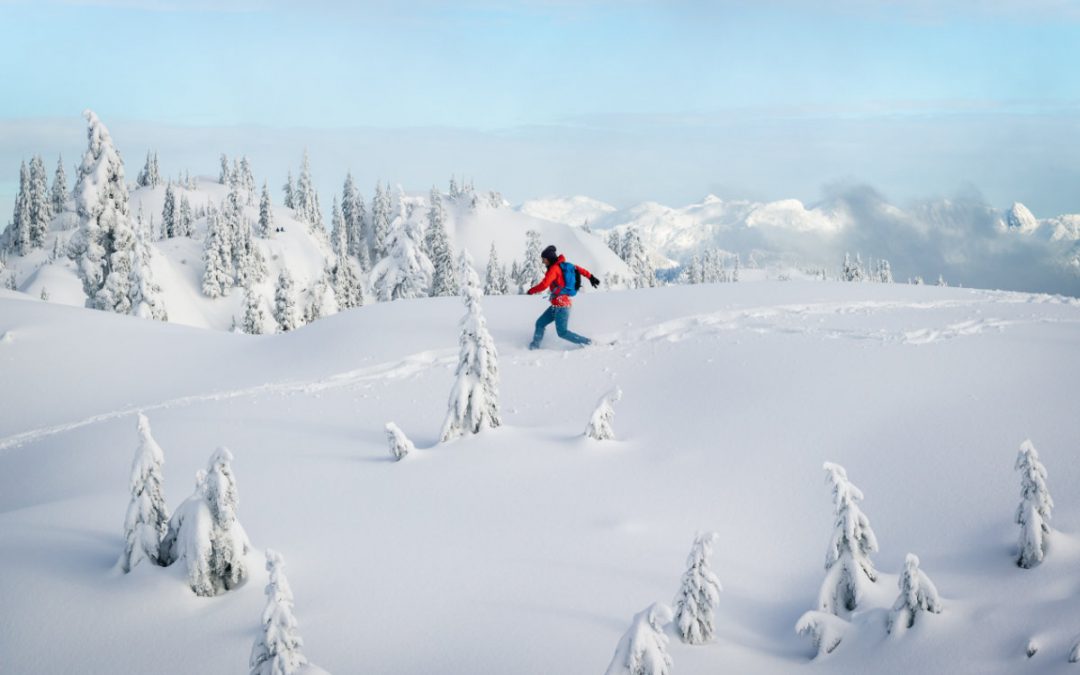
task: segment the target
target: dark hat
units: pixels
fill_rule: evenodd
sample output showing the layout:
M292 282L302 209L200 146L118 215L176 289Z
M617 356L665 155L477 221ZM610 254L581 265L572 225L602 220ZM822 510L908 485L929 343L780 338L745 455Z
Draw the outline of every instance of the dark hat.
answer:
M553 262L557 259L557 254L555 245L548 245L541 253L541 258L548 261Z

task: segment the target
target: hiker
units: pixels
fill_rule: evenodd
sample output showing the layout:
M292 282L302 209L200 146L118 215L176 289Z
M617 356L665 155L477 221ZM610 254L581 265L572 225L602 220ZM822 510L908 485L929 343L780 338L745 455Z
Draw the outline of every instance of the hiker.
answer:
M576 344L583 345L592 344L590 339L568 330L568 324L572 300L581 284L580 277L588 278L594 289L600 285L600 280L586 269L566 262L565 257L557 254L555 246L550 244L541 252L541 257L548 270L540 283L526 291L530 295L539 293L550 288L550 306L536 321L533 339L529 346L530 350L539 348L547 326L554 321L559 337Z

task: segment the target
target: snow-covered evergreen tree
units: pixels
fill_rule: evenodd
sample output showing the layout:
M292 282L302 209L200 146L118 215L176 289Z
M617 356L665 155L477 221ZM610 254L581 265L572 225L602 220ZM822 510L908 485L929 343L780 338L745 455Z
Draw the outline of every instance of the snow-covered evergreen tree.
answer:
M682 579L682 583L674 604L674 623L682 642L693 645L701 645L714 639L716 628L715 612L719 599L719 594L722 589L719 580L709 566L709 558L712 553L712 548L719 535L713 531L696 537L687 559L687 569Z
M459 258L459 263L466 313L461 322L460 351L455 382L450 394L448 412L440 437L443 442L468 434L477 433L486 428L497 428L500 424L498 386L499 381L498 356L494 341L487 329L480 302L482 296L479 281L467 252L463 250Z
M267 602L261 616L261 629L254 643L249 661L251 675L298 675L309 662L301 651L303 641L297 632L297 623L293 613L294 596L284 572L284 564L281 555L272 549L266 549L266 568L269 574L269 581L265 589Z
M585 437L596 440L613 440L615 437L612 425L614 418L614 403L620 400L622 395L621 389L615 387L602 396L590 417L585 433Z
M226 294L234 283L232 266L233 254L232 232L230 231L228 222L212 205L207 214L207 224L203 255L204 267L202 290L207 297L216 298Z
M32 248L44 248L50 221L52 217L52 209L48 191L48 178L44 163L40 155L36 155L32 159L29 166L29 182L30 234Z
M331 223L331 244L333 252L339 259L348 255L348 234L343 212L338 203L336 195L332 198Z
M608 247L621 258L623 248L622 239L618 231L613 228L609 233L606 242Z
M239 186L245 199L244 203L249 206L254 205L255 187L255 180L248 160L246 156L242 156L239 164L238 177Z
M251 335L260 335L265 333L266 314L263 308L261 297L250 282L244 286L243 303L243 317L240 327L243 333Z
M703 266L702 261L699 255L695 253L688 264L686 272L686 282L690 284L699 284L703 282Z
M518 288L518 293L522 293L529 288L540 282L547 270L540 256L543 248L539 231L529 229L526 233L526 244L524 261L519 269Z
M50 193L51 208L54 214L59 214L65 211L68 198L67 177L64 169L62 156L58 156L58 160Z
M264 279L267 273L266 263L254 240L251 223L246 217L244 210L244 196L239 182L232 187L224 204L222 214L226 221L232 240L232 262L236 283L242 286L251 283L256 283Z
M290 170L287 174L287 179L282 188L283 190L283 205L290 209L295 209L295 186Z
M459 290L455 272L454 255L445 227L445 212L442 205L440 192L433 187L430 194L431 203L428 214L428 226L425 238L425 248L433 266L433 271L430 295L434 297L440 297L457 295Z
M432 263L422 251L419 228L411 219L403 219L394 231L389 242L389 252L371 270L371 283L378 299L384 301L422 297L426 295L434 272Z
M518 294L522 293L521 268L516 260L512 260L508 280L513 286L514 292Z
M153 188L157 187L161 180L159 171L158 170L156 154L148 149L144 166L137 175L136 184L139 187L148 187Z
M145 415L139 412L136 426L139 437L139 443L133 460L129 485L132 497L125 518L125 548L119 562L121 570L127 574L141 561L145 558L155 565L159 564L160 543L167 530L169 517L163 490L162 467L164 463L163 451L152 436L149 422Z
M293 197L294 207L298 218L308 224L311 231L315 232L323 230L323 220L311 174L308 151L304 150L301 167Z
M162 220L162 229L165 238L171 238L177 236L177 209L175 193L171 181L167 185L163 201Z
M391 205L388 187L385 191L380 182L377 181L371 209L371 263L376 267L388 253L391 233Z
M671 621L671 609L660 603L655 603L635 616L630 627L620 640L612 660L604 675L672 675L672 660L667 650L669 640L664 631L664 626Z
M169 521L169 527L161 546L160 559L162 564L169 565L182 561L186 563L189 585L198 596L213 596L235 587L248 575L243 557L251 546L236 517L238 498L231 467L232 454L224 447L217 449L211 456L208 469L197 474L195 493L180 506Z
M879 264L879 281L882 283L893 283L893 278L890 264L887 259L882 259Z
M737 253L734 258L733 268L731 278L731 282L738 282L740 279L740 257ZM751 255L751 261L753 258Z
M903 630L913 626L919 613L923 612L938 613L942 612L942 604L935 585L919 567L920 561L916 555L908 553L905 559L904 569L898 581L899 595L889 615L887 629L890 634L897 628Z
M264 180L259 206L259 216L257 232L259 237L268 238L274 236L274 223L271 198L267 184Z
M121 313L128 313L131 309L128 288L131 265L131 256L135 241L128 201L128 190L125 182L123 163L107 129L93 111L87 110L83 113L88 123L88 147L80 167L75 196L80 228L72 240L71 251L88 299L86 306Z
M505 295L510 291L505 268L500 265L495 244L493 241L490 250L485 280L484 291L484 295Z
M331 281L336 302L341 310L353 308L363 304L363 299L360 278L360 273L348 252L348 227L335 195L333 206L331 243L335 253L336 259L328 274Z
M231 178L231 171L228 159L225 153L221 153L220 160L219 183L223 185L229 185Z
M287 267L283 267L279 274L275 290L274 318L279 332L287 332L300 327L300 314L297 304L297 300L292 277Z
M1051 517L1054 504L1046 484L1047 473L1032 442L1026 439L1022 444L1015 463L1015 469L1021 473L1021 500L1016 511L1015 520L1020 526L1018 566L1025 568L1031 568L1043 561L1046 551L1046 539L1051 530L1048 523Z
M395 423L391 422L385 426L390 454L396 460L401 460L409 454L415 451L415 446Z
M20 173L19 186L16 195L13 219L4 232L4 238L7 243L7 249L18 255L25 255L33 249L31 230L32 222L29 193L30 187L29 170L24 160L20 166Z
M633 274L632 286L636 288L652 287L656 285L656 277L652 262L636 229L631 228L626 231L622 241L624 259Z
M796 625L796 632L801 635L806 635L810 637L819 656L831 653L839 646L851 624L847 621L828 612L816 611L808 611L802 615Z
M163 321L168 319L161 288L154 280L151 266L152 250L146 233L141 228L136 230L135 237L136 241L131 254L132 258L128 289L132 315L142 318Z
M863 493L849 481L844 467L828 462L823 465L833 492L834 510L834 529L827 552L825 564L826 574L819 596L819 607L823 611L838 615L855 609L865 594L865 584L877 582L877 574L869 555L878 550L877 541L868 519L857 504L863 499Z
M364 206L350 171L348 172L343 185L341 204L342 213L347 235L347 249L348 255L358 257L360 246L367 246L366 239L363 230Z
M842 273L842 280L851 282L858 281L863 281L865 278L861 257L857 254L855 261L852 261L849 254L845 253L844 263Z
M192 209L189 201L186 195L182 195L179 202L179 207L175 225L174 237L192 237L194 233L194 219Z
M941 274L940 273L936 285L939 287L947 287L948 285Z

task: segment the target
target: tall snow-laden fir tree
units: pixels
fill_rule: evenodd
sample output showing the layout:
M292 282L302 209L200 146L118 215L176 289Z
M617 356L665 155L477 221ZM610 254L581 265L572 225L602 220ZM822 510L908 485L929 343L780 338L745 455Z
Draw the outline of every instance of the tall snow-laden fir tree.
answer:
M229 162L226 153L221 153L220 160L219 183L223 185L229 185L231 178L231 171Z
M365 208L363 199L356 187L350 171L346 177L343 187L341 204L344 221L347 230L348 254L357 258L361 263L361 269L367 271L363 261L370 258Z
M918 615L923 612L938 613L942 612L942 604L936 587L926 574L919 569L920 561L916 555L908 553L905 559L904 569L898 580L899 595L889 615L887 629L890 634L897 628L904 630L913 626Z
M298 177L296 187L293 195L294 207L299 218L308 224L310 230L315 231L322 230L323 226L322 215L319 208L318 199L312 179L308 151L304 150L300 173Z
M492 242L489 254L485 280L484 291L484 295L505 295L510 291L505 269L500 265L496 249L495 243Z
M217 449L211 456L207 470L198 473L195 493L180 506L169 521L168 530L162 542L160 556L162 564L167 565L182 561L186 563L189 585L196 594L202 596L213 596L234 588L246 578L247 572L244 558L251 545L236 517L238 498L231 467L232 454L224 447Z
M334 293L339 309L348 309L362 305L363 301L359 272L348 252L348 228L335 195L332 210L332 230L331 241L336 259L329 273Z
M390 238L388 254L373 267L371 273L371 283L377 298L381 301L416 298L426 296L434 270L431 262L422 250L419 228L411 219L402 220Z
M156 152L148 150L144 166L137 176L136 181L136 186L143 187L155 188L161 183L161 179Z
M500 424L498 385L499 381L498 356L494 341L488 331L481 307L481 292L479 281L467 252L463 250L459 259L459 263L466 313L461 321L460 350L454 385L450 395L447 415L440 437L443 442L468 434L478 433L486 428L497 428Z
M1016 510L1015 521L1020 525L1018 566L1022 568L1032 568L1044 559L1046 551L1046 539L1051 530L1048 523L1051 517L1054 504L1046 484L1047 473L1032 442L1026 439L1022 444L1015 463L1015 469L1021 473L1021 500Z
M155 565L159 564L160 543L167 530L169 517L163 490L162 467L164 463L163 451L152 436L149 420L140 412L137 418L137 428L139 443L133 460L129 485L132 497L125 518L125 548L119 562L121 570L126 573L130 571L145 558Z
M620 400L622 395L621 389L615 387L602 396L590 417L585 433L586 437L595 440L613 440L615 437L612 424L614 419L614 403Z
M430 295L433 297L456 296L459 292L455 271L454 254L445 229L445 212L442 205L440 192L433 187L430 194L431 203L428 214L428 226L425 239L425 249L431 260L433 267L433 272Z
M622 244L622 239L618 231L613 228L609 233L606 242L608 247L617 255L622 258L623 245Z
M295 186L290 170L287 174L287 179L283 186L283 205L290 209L295 209Z
M154 280L151 265L152 252L147 234L141 229L136 229L135 242L132 253L131 271L129 277L129 294L131 309L130 313L140 318L164 321L168 319L161 288Z
M890 264L888 260L884 259L879 262L879 281L883 283L893 283L893 278Z
M68 198L67 177L64 169L62 156L58 156L57 166L54 175L52 187L50 193L50 198L52 210L54 214L59 214L65 211Z
M297 304L296 294L292 277L287 267L283 267L279 274L275 290L274 318L279 332L287 332L300 327L300 314Z
M696 536L687 560L687 569L683 577L680 589L675 599L674 623L681 640L687 644L698 645L711 641L715 637L716 627L715 614L722 588L718 579L709 566L709 558L712 553L712 548L719 535L713 532Z
M844 263L842 273L842 278L846 281L864 281L866 276L860 254L856 254L856 259L852 261L849 254L845 253Z
M254 643L249 661L251 675L297 675L309 663L301 651L303 641L297 632L297 623L293 613L294 597L283 569L284 565L281 555L272 549L266 549L266 568L269 574L269 581L265 588L267 602L261 616L261 629Z
M236 283L242 286L251 283L256 283L265 278L267 271L265 260L254 241L251 224L244 213L244 197L241 184L237 183L231 189L223 207L223 213L232 241L232 261Z
M508 282L513 284L515 293L521 293L522 279L521 269L517 260L512 260L511 265Z
M175 193L171 181L167 183L163 202L162 219L162 229L165 238L171 238L177 236L177 209Z
M877 582L877 574L869 555L878 550L876 537L867 518L858 505L864 494L848 480L845 469L837 464L825 462L824 469L833 492L834 510L834 529L827 551L825 564L826 576L819 594L819 607L823 611L838 615L855 609L865 594L865 584Z
M16 195L13 219L4 233L7 245L7 249L19 255L25 255L33 249L31 230L32 224L31 209L29 196L30 184L29 170L24 160L20 167L19 187Z
M234 283L232 266L233 254L232 234L226 219L211 205L207 213L207 224L203 255L204 263L202 290L207 297L216 298L225 295Z
M543 261L539 258L543 247L540 237L540 233L535 230L528 230L526 234L526 244L524 261L519 269L518 287L517 292L522 293L539 282L546 272Z
M92 111L86 110L84 114L88 123L88 147L80 167L75 193L77 211L81 227L72 240L71 251L88 299L87 307L127 314L131 308L128 290L128 282L131 269L131 256L135 241L128 201L128 190L125 182L123 162L106 128Z
M638 233L635 229L629 228L622 239L623 257L633 274L632 285L636 288L654 287L656 283L656 278L651 260Z
M254 205L255 193L255 180L248 160L246 156L242 156L239 165L238 177L239 185L245 199L244 203L249 206Z
M267 184L264 180L259 206L258 235L263 238L268 238L274 236L275 228L273 217L271 197L268 188Z
M672 620L671 609L660 603L655 603L635 616L630 627L620 640L605 675L671 675L673 662L668 652L668 639L663 627Z
M391 234L391 217L390 210L391 206L388 191L383 189L381 183L377 181L373 199L371 213L371 262L375 267L388 255L389 241Z
M392 458L399 461L415 450L415 446L395 423L389 422L385 427L387 435L388 447Z
M178 211L175 224L175 237L192 237L194 233L194 219L192 209L189 201L186 195L181 195Z
M40 155L36 155L32 159L29 166L29 178L30 236L32 248L43 248L51 219L53 214L48 192L48 178L44 163Z
M243 318L240 324L240 328L243 333L250 335L260 335L265 333L266 314L263 308L261 296L250 282L244 286L243 303Z

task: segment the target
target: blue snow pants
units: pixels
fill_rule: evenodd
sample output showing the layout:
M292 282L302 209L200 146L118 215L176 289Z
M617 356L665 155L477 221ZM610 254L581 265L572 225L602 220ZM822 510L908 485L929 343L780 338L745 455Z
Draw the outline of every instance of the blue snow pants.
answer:
M529 346L530 350L539 348L547 326L554 321L556 328L556 332L559 337L575 344L586 345L591 343L590 339L569 330L568 325L570 313L570 307L562 307L552 305L536 320L533 339Z

